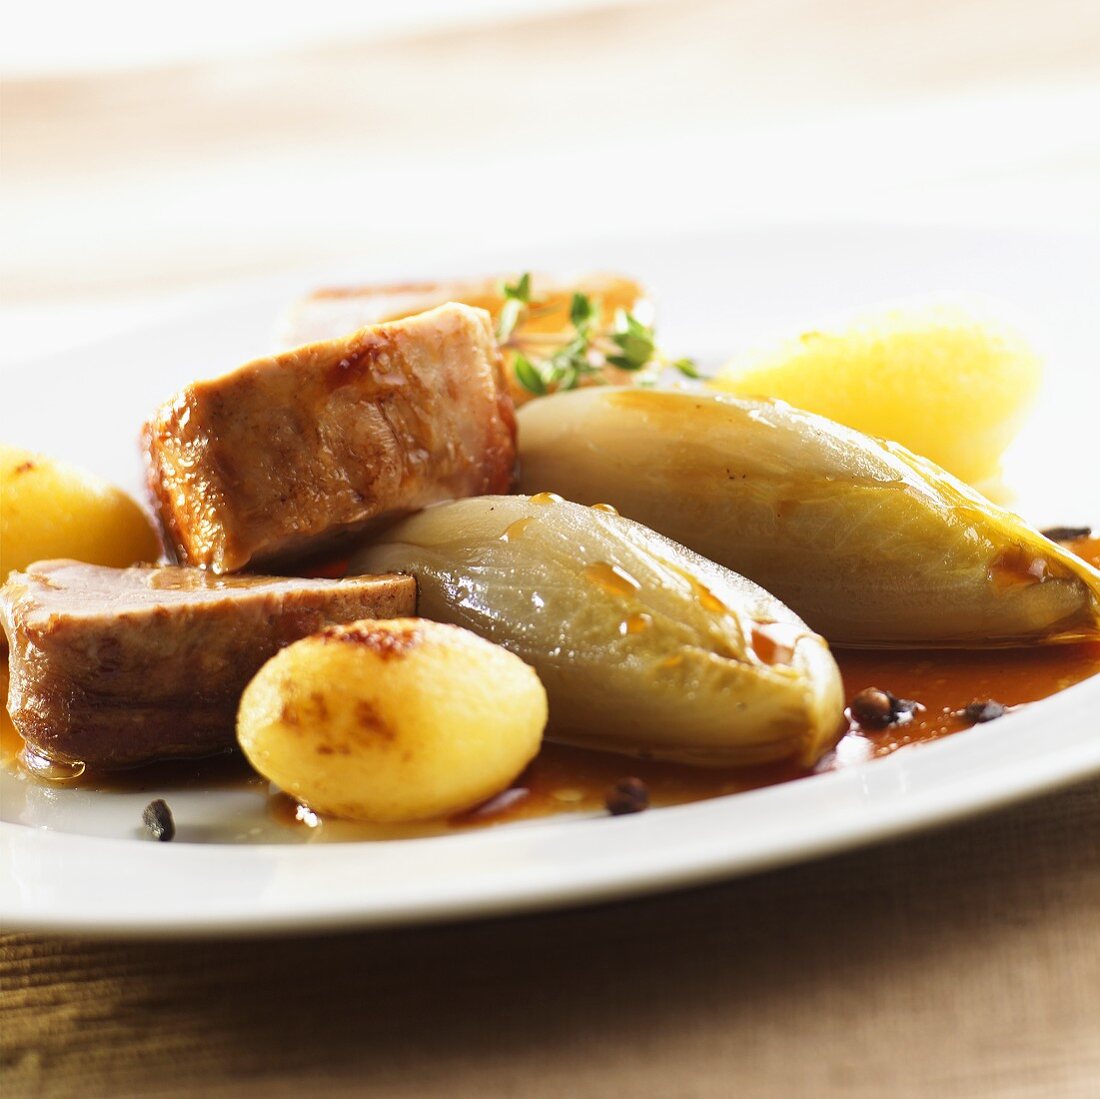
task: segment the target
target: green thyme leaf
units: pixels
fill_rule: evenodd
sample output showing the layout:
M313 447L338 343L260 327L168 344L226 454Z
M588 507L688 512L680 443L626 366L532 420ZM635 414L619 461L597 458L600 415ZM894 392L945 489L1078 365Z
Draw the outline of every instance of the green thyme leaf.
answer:
M655 351L655 341L652 329L642 324L626 310L619 310L616 315L615 330L611 336L611 340L622 352L609 361L625 359L630 365L622 368L635 370L640 369L651 361Z
M531 277L529 272L525 272L515 284L503 283L503 294L506 300L514 300L528 305L531 299L530 295Z
M690 359L671 361L658 350L653 328L641 322L626 309L617 309L612 325L604 324L601 301L577 290L572 293L569 306L569 322L573 331L548 332L537 329L525 331L530 322L556 310L533 298L530 273L525 273L513 283L503 283L504 302L496 332L501 347L511 354L516 378L523 388L536 395L575 388L584 382L605 382L602 372L607 364L628 372L648 371L639 377L639 383L651 384L658 367L672 366L688 377L700 377Z
M686 377L693 379L700 379L702 376L698 370L693 360L689 358L682 358L672 362L670 365Z
M544 395L548 392L546 383L534 364L523 354L515 352L513 362L513 366L517 379L524 388L535 395Z
M634 363L637 368L646 365L651 359L654 349L653 343L626 333L619 333L612 337L613 342L620 348L622 355Z
M597 308L588 295L575 291L572 296L570 311L570 322L578 331L586 328L596 316Z
M624 358L629 361L634 369L639 369L649 363L652 358L655 349L652 341L627 333L617 333L612 336L612 342L620 349L621 354L615 358Z

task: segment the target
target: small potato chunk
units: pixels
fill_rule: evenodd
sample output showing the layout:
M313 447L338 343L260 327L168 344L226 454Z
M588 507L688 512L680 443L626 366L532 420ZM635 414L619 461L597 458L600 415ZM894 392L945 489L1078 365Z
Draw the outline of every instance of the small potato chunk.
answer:
M471 807L503 790L538 752L547 718L547 696L534 670L510 652L461 628L412 618L381 621L369 620L331 628L292 644L267 662L244 691L238 715L237 740L254 768L281 788L322 814L380 822L412 821L445 816Z
M136 502L115 486L82 470L18 448L0 444L0 584L12 570L22 570L39 559L68 558L91 564L118 567L158 560L161 545L149 519Z

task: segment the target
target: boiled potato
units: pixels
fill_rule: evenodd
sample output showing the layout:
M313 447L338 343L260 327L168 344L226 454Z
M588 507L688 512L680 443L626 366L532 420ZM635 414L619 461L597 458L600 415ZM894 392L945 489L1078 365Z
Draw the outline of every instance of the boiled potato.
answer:
M413 821L448 815L471 807L506 788L538 751L547 717L547 696L535 672L515 655L463 629L419 619L393 619L332 627L289 646L269 660L246 688L239 708L237 734L242 750L258 772L321 814L380 822Z
M1002 454L1018 430L1039 388L1040 361L1018 335L954 309L925 307L883 311L845 329L808 332L782 346L732 362L712 381L717 387L744 396L775 397L868 434L895 440L974 486L997 478Z
M104 480L76 468L15 447L0 444L0 583L11 570L21 570L35 561L52 558L70 558L93 564L123 567L139 562L154 562L160 554L160 544L150 520L134 500Z

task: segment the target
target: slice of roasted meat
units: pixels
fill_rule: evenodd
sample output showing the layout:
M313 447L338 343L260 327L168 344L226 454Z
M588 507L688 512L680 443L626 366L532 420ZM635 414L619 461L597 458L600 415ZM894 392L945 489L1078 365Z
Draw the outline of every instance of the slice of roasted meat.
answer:
M452 301L486 309L496 325L505 304L503 284L517 281L518 275L427 282L321 288L296 303L282 322L280 337L285 347L336 337L364 326L394 320ZM536 273L530 280L534 297L533 308L523 327L526 336L559 336L565 341L572 332L571 305L574 292L586 294L598 307L602 324L609 326L620 308L632 313L647 325L653 322L653 307L643 286L626 276L608 273L591 273L583 275L556 277ZM505 352L506 372L512 396L518 406L533 397L515 378L512 352ZM635 380L634 375L609 364L601 372L601 381L612 384L629 384Z
M15 726L33 751L52 759L108 770L160 759L209 754L233 746L236 709L244 687L264 662L283 646L324 627L362 619L406 616L415 613L416 583L407 576L384 576L334 580L249 576L220 578L203 570L178 567L114 569L68 561L46 561L10 575L0 592L0 620L10 643L8 708Z
M143 430L150 489L169 542L181 562L225 572L331 550L382 517L412 511L442 500L510 490L516 460L514 411L487 312L450 303L402 321L365 328L343 338L310 345L253 362L223 377L191 384L159 409Z

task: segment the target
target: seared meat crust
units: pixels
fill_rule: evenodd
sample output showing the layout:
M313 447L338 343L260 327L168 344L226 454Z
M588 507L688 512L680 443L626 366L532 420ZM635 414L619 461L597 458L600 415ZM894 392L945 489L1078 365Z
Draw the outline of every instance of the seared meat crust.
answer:
M362 329L344 338L310 345L250 363L223 377L191 384L157 412L144 428L148 484L168 540L180 561L223 573L333 549L379 520L452 498L510 491L516 459L514 410L487 312L450 303L404 320Z

